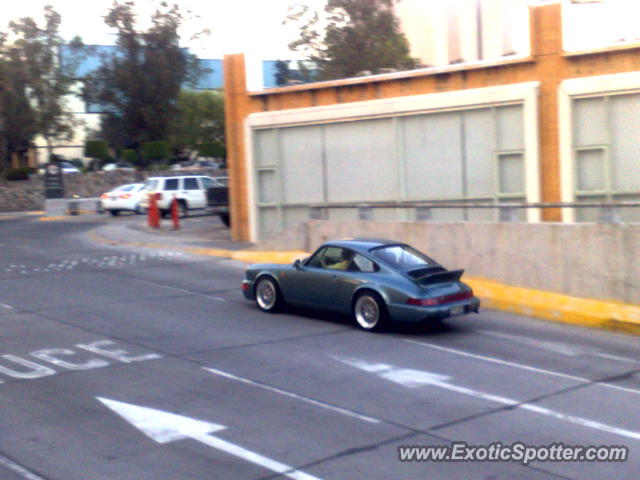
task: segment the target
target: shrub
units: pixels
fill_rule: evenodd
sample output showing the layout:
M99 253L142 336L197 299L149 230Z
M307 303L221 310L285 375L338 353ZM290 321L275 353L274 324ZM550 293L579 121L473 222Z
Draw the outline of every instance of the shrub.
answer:
M25 167L23 168L11 169L7 170L6 175L5 173L6 180L11 181L23 181L29 179L29 175L36 172L35 168L29 167Z

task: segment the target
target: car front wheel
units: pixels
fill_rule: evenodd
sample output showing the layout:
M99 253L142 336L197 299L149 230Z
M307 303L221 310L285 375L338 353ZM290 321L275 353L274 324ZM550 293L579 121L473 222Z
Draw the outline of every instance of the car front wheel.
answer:
M357 325L364 330L369 331L381 331L386 324L388 319L386 307L383 300L376 294L372 292L364 292L357 296L354 304L353 313Z
M255 289L255 296L257 304L262 311L269 312L276 312L282 304L280 293L277 285L273 279L269 277L263 277L257 282Z

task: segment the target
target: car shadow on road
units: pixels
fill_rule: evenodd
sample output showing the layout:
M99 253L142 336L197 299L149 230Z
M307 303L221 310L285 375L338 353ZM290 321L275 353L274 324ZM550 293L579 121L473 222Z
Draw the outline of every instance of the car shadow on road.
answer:
M395 334L409 336L422 336L447 335L463 333L466 330L445 320L443 321L427 321L419 323L405 323L393 322L386 326L384 330L379 333L383 334ZM353 319L349 316L333 312L329 312L321 310L316 310L308 308L288 306L283 313L287 314L300 316L306 318L331 323L356 330L357 328Z

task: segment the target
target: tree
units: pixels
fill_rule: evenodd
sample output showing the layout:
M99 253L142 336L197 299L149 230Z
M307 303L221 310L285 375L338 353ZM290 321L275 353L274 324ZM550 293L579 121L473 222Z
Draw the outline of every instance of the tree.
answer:
M13 62L20 62L24 78L26 95L33 112L35 132L43 136L47 144L49 156L52 155L53 140L70 140L79 123L67 107L67 96L73 93L75 64L79 61L82 42L77 36L68 45L69 54L64 64L60 61L59 54L61 47L66 44L59 34L61 16L50 6L45 6L44 11L45 27L40 27L32 18L26 17L10 22L9 26L16 38L12 47L10 56Z
M169 159L170 153L169 144L165 141L152 141L150 142L146 142L142 144L142 156L145 161L149 163L150 162Z
M410 56L408 42L399 27L399 22L394 13L393 7L396 0L327 0L323 17L317 12L311 12L307 6L291 12L287 21L300 23L300 37L289 45L291 49L304 53L308 60L318 65L318 80L352 77L363 71L378 73L383 69L391 68L404 70L414 68L417 61Z
M168 139L177 109L177 99L183 84L195 82L201 73L197 58L179 46L178 30L184 19L177 5L169 6L163 1L151 18L151 27L144 32L137 28L134 2L115 0L111 9L105 17L105 23L117 32L117 52L102 57L102 66L86 77L83 98L88 102L101 107L103 112L102 130L104 137L112 146L138 149L144 142Z
M200 145L209 142L215 142L224 146L225 138L224 107L224 100L222 92L184 90L179 95L177 106L177 113L173 127L173 133L171 139L172 146L175 150L188 154L192 154L199 149Z

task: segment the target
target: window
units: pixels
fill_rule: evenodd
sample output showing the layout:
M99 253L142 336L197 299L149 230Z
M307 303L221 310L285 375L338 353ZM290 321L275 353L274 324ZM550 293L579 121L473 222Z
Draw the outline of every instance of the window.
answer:
M524 168L523 155L520 153L502 153L498 155L498 188L499 194L522 194L524 191Z
M355 254L352 261L351 270L358 271L366 273L371 273L379 270L379 266L369 259L359 254Z
M317 268L322 268L321 261L322 255L323 257L325 250L326 252L326 247L319 250L307 261L306 265L310 267Z
M147 180L145 184L146 188L150 191L154 191L157 189L158 185L158 180L154 179L152 180Z
M175 178L171 179L167 179L165 182L165 190L172 191L178 190L179 179Z
M407 245L392 245L390 246L378 247L370 251L374 256L396 269L405 269L432 264L436 264L436 262L420 252Z
M213 179L206 177L202 177L201 180L204 188L206 189L211 188L215 186L215 183Z
M198 183L197 178L189 177L191 178L185 178L184 181L184 189L187 190L199 190L200 188Z

